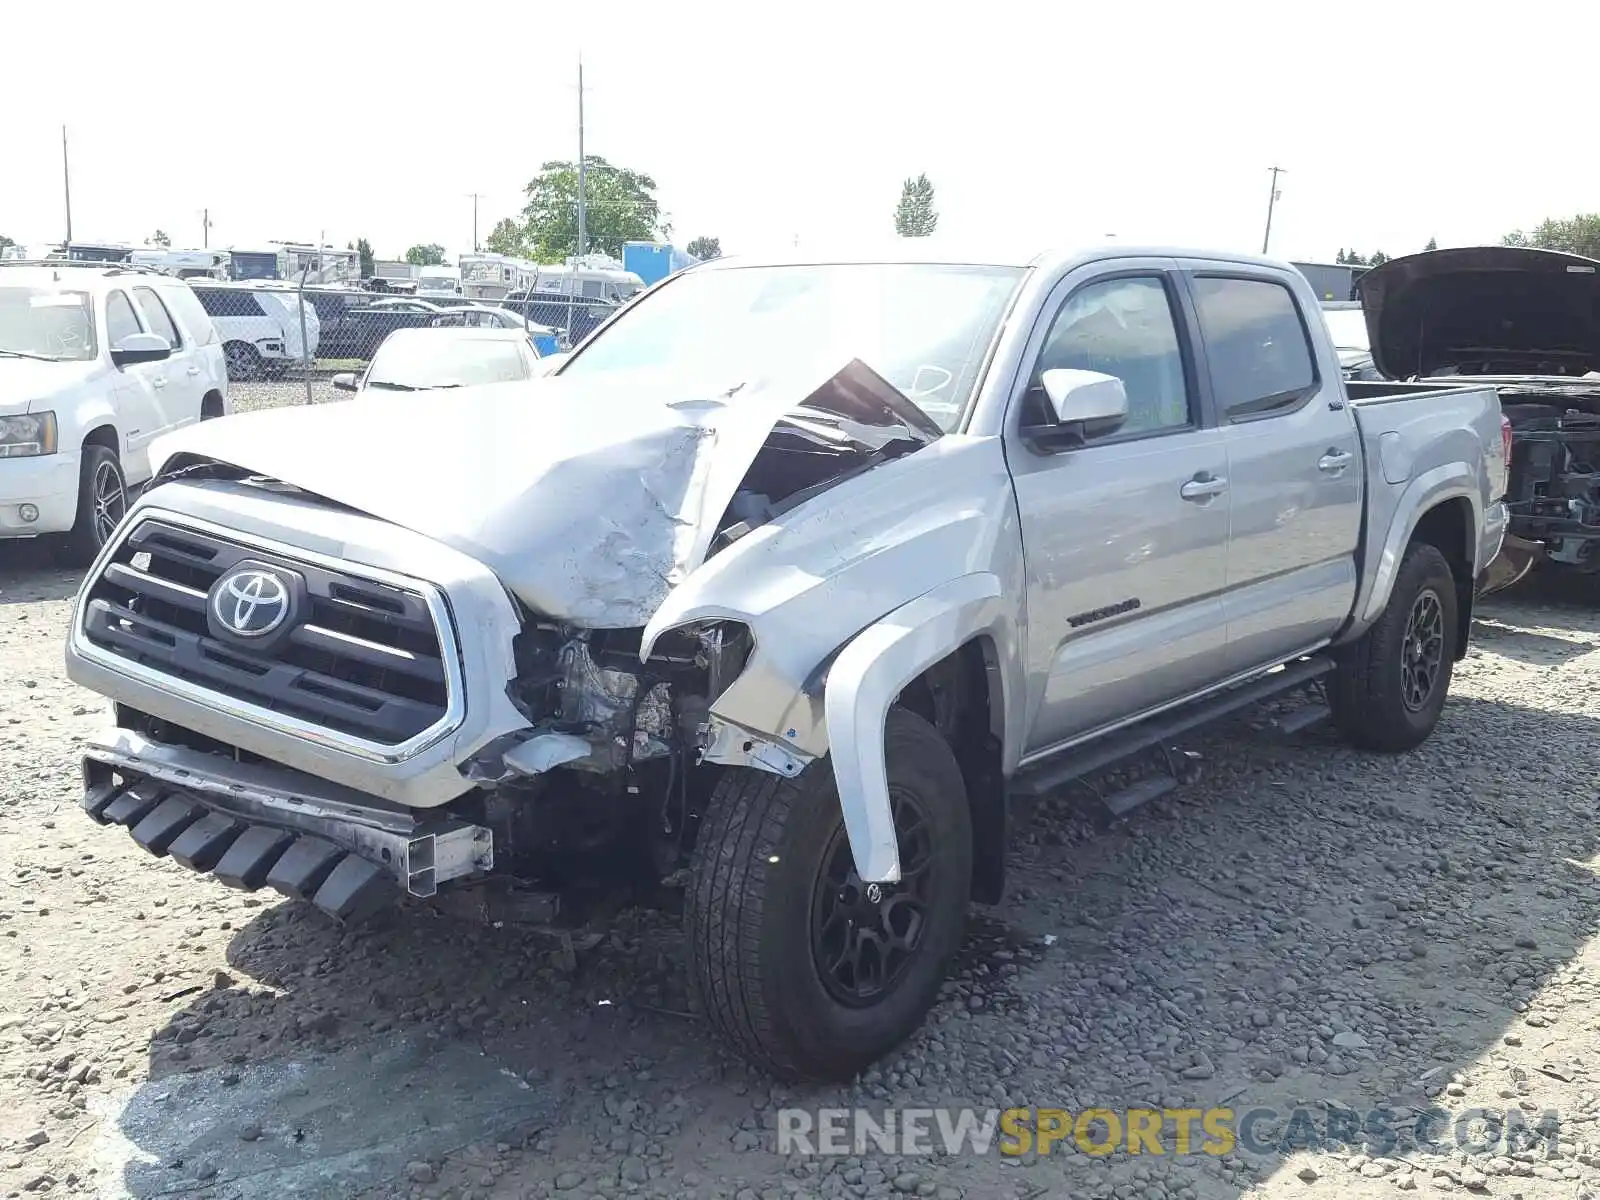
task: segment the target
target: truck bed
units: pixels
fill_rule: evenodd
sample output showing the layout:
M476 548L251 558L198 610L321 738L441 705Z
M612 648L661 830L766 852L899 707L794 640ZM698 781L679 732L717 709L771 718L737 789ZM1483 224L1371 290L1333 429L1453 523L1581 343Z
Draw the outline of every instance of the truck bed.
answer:
M1360 553L1362 581L1355 612L1358 622L1372 619L1371 601L1384 590L1377 585L1385 572L1392 571L1403 547L1404 523L1394 520L1401 509L1417 506L1422 496L1454 497L1474 510L1466 527L1480 529L1478 545L1470 548L1475 574L1483 572L1497 553L1505 531L1504 496L1507 474L1498 391L1493 386L1426 381L1408 383L1357 381L1346 385L1361 441L1369 489L1366 528Z

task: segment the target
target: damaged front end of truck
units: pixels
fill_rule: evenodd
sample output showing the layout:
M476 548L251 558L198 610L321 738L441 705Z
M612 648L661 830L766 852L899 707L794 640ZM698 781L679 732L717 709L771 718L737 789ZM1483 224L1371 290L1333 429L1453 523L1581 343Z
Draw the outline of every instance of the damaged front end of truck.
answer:
M552 899L593 890L599 882L670 881L683 866L716 771L744 767L791 779L832 749L841 802L863 878L895 879L899 864L879 755L836 752L882 735L883 711L831 708L825 680L843 650L887 613L948 582L951 569L1002 522L1008 493L999 456L955 447L941 456L942 494L923 505L871 477L944 441L942 429L862 361L823 377L756 380L715 394L685 389L666 402L625 380L500 385L438 398L400 396L249 416L187 430L161 446L159 476L85 580L67 651L70 675L116 700L117 726L86 751L86 808L101 822L127 825L141 845L241 887L271 886L351 920L397 892L428 897L453 880L498 878ZM995 583L958 600L978 609L999 593ZM826 498L854 483L847 509ZM922 476L902 485L935 495Z

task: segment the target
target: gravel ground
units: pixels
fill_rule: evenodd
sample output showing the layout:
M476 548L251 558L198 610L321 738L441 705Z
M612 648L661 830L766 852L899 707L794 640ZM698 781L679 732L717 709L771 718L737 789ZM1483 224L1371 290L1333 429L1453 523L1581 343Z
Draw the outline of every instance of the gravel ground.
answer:
M304 380L283 380L285 381L235 382L230 384L229 393L235 413L304 404L306 400L306 386ZM311 399L313 403L325 403L347 398L350 394L337 391L332 387L330 373L320 372L313 375L311 382Z
M595 1197L1109 1197L1166 1200L1446 1192L1570 1200L1600 1194L1600 1006L1596 1006L1596 780L1600 768L1600 608L1594 595L1545 583L1485 608L1436 737L1409 757L1356 755L1321 728L1284 739L1259 714L1199 742L1201 780L1105 829L1077 793L1039 804L1018 826L1008 903L975 913L960 968L924 1029L902 1050L848 1088L779 1088L724 1054L687 1009L675 917L624 911L604 939L569 947L408 907L355 934L267 894L240 895L142 853L123 832L95 828L77 811L76 743L106 717L101 702L64 681L59 652L75 580L24 546L0 551L0 1040L0 1193L15 1195ZM777 1155L777 1110L946 1106L1199 1109L1304 1109L1325 1132L1331 1113L1392 1109L1404 1125L1423 1109L1559 1112L1560 1137L1532 1148L1468 1154L1444 1125L1438 1151L1350 1144L1191 1154L1085 1154L1060 1143L1050 1155Z

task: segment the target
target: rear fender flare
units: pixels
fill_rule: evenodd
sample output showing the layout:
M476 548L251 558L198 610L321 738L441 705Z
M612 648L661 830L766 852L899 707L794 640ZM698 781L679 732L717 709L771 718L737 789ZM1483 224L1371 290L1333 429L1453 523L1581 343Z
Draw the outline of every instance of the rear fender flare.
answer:
M1003 591L998 577L984 571L959 577L890 612L847 643L827 669L824 702L830 757L845 826L858 874L864 882L897 882L900 876L897 840L892 819L885 754L885 725L888 711L903 689L925 670L998 622Z
M1382 547L1373 564L1371 588L1358 611L1358 628L1364 628L1379 617L1387 605L1406 549L1422 517L1443 501L1466 498L1472 510L1474 532L1483 528L1483 505L1476 479L1467 463L1449 463L1420 474L1405 487L1394 506L1394 515L1385 532ZM1467 549L1468 557L1475 561L1478 551L1475 539ZM1482 565L1473 560L1470 565L1475 573Z

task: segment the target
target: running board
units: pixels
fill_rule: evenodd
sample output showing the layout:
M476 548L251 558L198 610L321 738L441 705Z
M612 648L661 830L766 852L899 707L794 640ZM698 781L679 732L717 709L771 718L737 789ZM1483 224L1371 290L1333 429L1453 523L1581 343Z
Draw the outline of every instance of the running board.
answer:
M1301 659L1235 687L1144 720L1093 741L1051 757L1018 773L1011 782L1010 795L1022 798L1040 797L1078 779L1096 774L1143 751L1170 743L1173 739L1262 702L1307 685L1334 670L1333 658L1320 655ZM1130 794L1145 791L1139 784L1107 798L1107 806L1119 816L1155 796L1140 794L1136 799ZM1327 714L1321 705L1311 707L1317 715L1301 724L1294 714L1278 724L1287 731L1303 728Z

